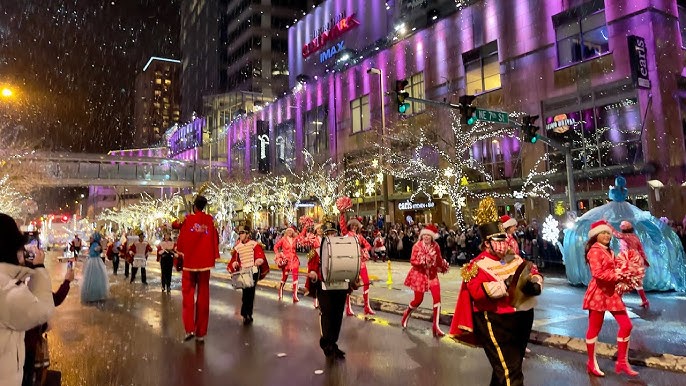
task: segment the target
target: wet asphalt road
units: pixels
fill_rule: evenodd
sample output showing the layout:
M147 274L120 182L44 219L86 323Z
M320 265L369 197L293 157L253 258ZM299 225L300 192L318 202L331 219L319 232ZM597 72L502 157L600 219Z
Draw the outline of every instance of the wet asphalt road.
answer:
M53 318L49 338L53 369L63 372L63 385L185 385L488 385L491 370L482 351L464 346L446 338L437 340L430 335L430 323L412 319L408 331L399 329L399 316L379 313L374 321L345 317L339 345L348 353L344 362L328 362L319 348L318 314L309 298L302 298L299 304L277 301L275 292L258 289L255 310L255 323L249 327L243 327L239 313L241 294L223 280L213 280L211 288L211 312L209 330L205 343L182 342L181 301L179 276L174 275L171 295L161 293L158 268L150 265L147 286L125 282L123 276L111 276L111 297L108 301L84 306L79 301L79 274L67 299ZM612 361L600 359L600 364L608 376L603 379L592 379L585 373L585 357L579 354L533 345L532 354L525 362L526 385L686 385L686 375L639 367L640 378L632 380L612 374ZM64 264L52 263L51 268L55 289L64 273Z

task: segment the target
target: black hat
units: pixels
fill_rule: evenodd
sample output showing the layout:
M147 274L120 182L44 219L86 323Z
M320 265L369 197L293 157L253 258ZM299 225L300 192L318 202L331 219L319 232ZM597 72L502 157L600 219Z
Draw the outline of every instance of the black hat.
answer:
M486 197L479 203L479 207L476 211L476 222L478 226L478 231L480 236L483 241L488 240L494 240L499 241L506 240L507 237L502 223L498 214L494 199L490 197Z
M332 221L325 221L322 227L322 231L325 233L332 232L338 232L338 231L334 222Z
M251 233L251 229L250 225L244 222L243 222L236 227L236 232L239 233L244 232L249 234Z
M478 231L482 240L494 240L499 241L506 240L506 234L500 221L491 222L479 225L478 227Z

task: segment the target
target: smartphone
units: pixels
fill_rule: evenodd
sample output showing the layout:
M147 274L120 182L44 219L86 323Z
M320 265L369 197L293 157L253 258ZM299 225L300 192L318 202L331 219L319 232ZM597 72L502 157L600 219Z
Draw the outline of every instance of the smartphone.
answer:
M25 244L24 249L24 256L26 260L32 261L35 257L35 251L41 248L40 247L39 232L35 231L24 232L24 233L28 240L27 244Z

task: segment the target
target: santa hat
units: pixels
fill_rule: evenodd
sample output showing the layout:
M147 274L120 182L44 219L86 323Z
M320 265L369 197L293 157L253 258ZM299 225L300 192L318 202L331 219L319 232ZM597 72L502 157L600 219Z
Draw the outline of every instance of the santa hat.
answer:
M504 215L500 217L500 221L503 223L503 227L506 231L509 227L516 226L517 226L517 221L509 216L510 215Z
M589 239L600 234L602 232L608 232L612 233L612 229L610 225L604 220L601 220L597 221L592 224L588 234Z
M420 237L424 235L431 235L434 240L438 239L439 235L438 233L438 229L435 225L431 224L427 224L420 232Z
M620 229L623 231L628 231L633 229L633 224L628 221L622 221L620 224Z
M347 226L349 227L353 226L353 225L358 227L358 229L360 229L362 228L362 224L361 222L362 218L360 217L354 218L356 217L352 217L349 221L348 219Z
M287 227L284 231L284 234L288 232L289 230L294 232L294 234L297 234L298 233L295 227L293 226L289 226L291 227Z

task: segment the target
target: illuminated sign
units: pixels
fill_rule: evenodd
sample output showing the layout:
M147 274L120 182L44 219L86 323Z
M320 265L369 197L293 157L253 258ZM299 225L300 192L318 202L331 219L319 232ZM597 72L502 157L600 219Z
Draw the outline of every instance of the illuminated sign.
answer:
M270 170L270 144L269 129L268 122L259 120L256 124L257 130L256 136L258 149L258 168L259 172L264 173L268 173Z
M418 210L425 209L429 209L435 207L435 203L431 201L430 202L420 203L416 203L409 201L404 201L406 202L402 202L398 203L398 209L402 211Z
M349 16L345 17L341 15L336 18L332 19L330 23L331 27L327 30L323 30L315 35L312 41L304 45L302 49L302 56L306 58L322 49L330 42L337 39L345 33L360 25L359 21L355 19L355 12Z
M651 88L651 83L649 77L649 71L647 62L647 50L645 38L633 35L627 37L628 41L631 67L633 80L636 86L640 88Z
M337 54L344 50L345 48L345 43L346 42L342 41L336 44L327 50L325 51L320 54L320 63L322 63L332 58Z
M553 122L546 124L546 130L561 134L567 132L569 129L577 124L576 120L567 116L567 114L560 114L553 117Z

